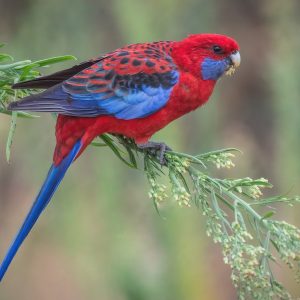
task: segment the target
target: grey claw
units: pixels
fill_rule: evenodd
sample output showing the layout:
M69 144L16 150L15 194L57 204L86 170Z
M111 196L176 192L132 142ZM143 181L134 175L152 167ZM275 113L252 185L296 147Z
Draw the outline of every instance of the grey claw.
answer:
M159 160L159 162L162 166L166 166L167 164L167 162L165 156L166 151L172 151L172 149L164 143L153 142L151 141L145 144L140 144L137 146L141 149L146 150L152 155L157 155Z

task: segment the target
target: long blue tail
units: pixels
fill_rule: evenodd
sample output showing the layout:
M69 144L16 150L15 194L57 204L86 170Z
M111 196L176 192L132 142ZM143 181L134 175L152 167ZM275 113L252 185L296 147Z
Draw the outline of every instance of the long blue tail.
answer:
M41 213L50 201L52 196L56 190L64 176L67 170L73 161L80 150L82 145L80 139L74 146L70 153L65 157L61 163L57 166L52 165L49 171L46 179L38 195L23 224L7 252L0 266L0 282L5 274L10 264L22 243L36 222Z

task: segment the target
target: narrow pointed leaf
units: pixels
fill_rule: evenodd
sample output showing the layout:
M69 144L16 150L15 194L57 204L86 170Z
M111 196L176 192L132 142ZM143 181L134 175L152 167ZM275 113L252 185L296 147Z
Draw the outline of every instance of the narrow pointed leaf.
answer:
M12 116L11 121L10 128L6 145L6 158L8 163L10 160L11 153L11 149L13 138L15 132L17 119L18 113L16 112L12 112Z
M63 56L53 57L52 58L35 61L27 64L23 66L19 66L14 69L22 69L24 68L29 69L37 67L43 67L58 63L70 60L76 60L77 58L71 55L67 55Z

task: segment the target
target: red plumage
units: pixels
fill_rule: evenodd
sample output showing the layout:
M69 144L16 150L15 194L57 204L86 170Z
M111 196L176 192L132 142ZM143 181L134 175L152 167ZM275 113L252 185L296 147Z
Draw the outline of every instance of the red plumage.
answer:
M95 137L104 133L114 133L121 134L134 139L137 144L142 144L147 142L153 134L164 127L172 121L193 110L204 104L209 98L212 92L216 82L215 80L202 80L199 70L201 62L207 57L219 60L229 55L239 49L238 44L232 39L225 36L210 34L201 34L197 35L192 35L180 42L160 42L130 45L117 50L104 56L103 67L109 69L114 69L121 74L135 74L139 72L149 73L166 71L170 69L168 62L164 59L159 60L161 51L171 56L173 60L178 67L180 74L179 81L174 88L167 104L160 110L144 118L140 118L131 120L122 120L112 116L101 116L93 118L87 118L59 115L56 127L56 133L57 143L54 155L54 162L57 166L68 153L78 139L81 137L84 145L78 156ZM128 51L130 60L130 54L139 51L141 61L145 56L151 61L155 62L155 67L150 68L146 66L145 62L139 66L133 67L129 63L126 68L119 63L123 56L115 58L115 54L121 51ZM221 46L223 51L222 55L211 53L211 46L216 44ZM78 78L84 76L82 73L88 76L93 73L94 65L73 77Z
M137 144L141 144L146 143L153 134L164 127L172 121L193 110L206 102L212 92L215 81L205 82L198 80L189 73L183 73L180 78L180 84L175 87L170 99L165 107L148 117L130 120L122 120L112 116L101 116L94 118L82 118L59 115L56 127L56 133L57 143L54 156L54 160L55 164L59 164L61 160L65 157L78 139L82 137L84 145L80 154L84 149L95 137L104 133L118 133L134 139Z

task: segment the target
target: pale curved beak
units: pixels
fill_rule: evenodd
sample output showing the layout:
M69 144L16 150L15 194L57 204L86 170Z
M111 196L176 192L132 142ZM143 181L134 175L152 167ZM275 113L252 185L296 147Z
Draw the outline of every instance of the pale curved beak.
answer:
M239 67L239 66L241 62L241 57L239 51L234 51L228 58L230 62L227 70L225 74L228 75L232 75L235 71L236 68Z
M241 57L239 51L237 51L233 52L230 56L230 58L234 67L236 68L239 67L239 66L241 62Z

